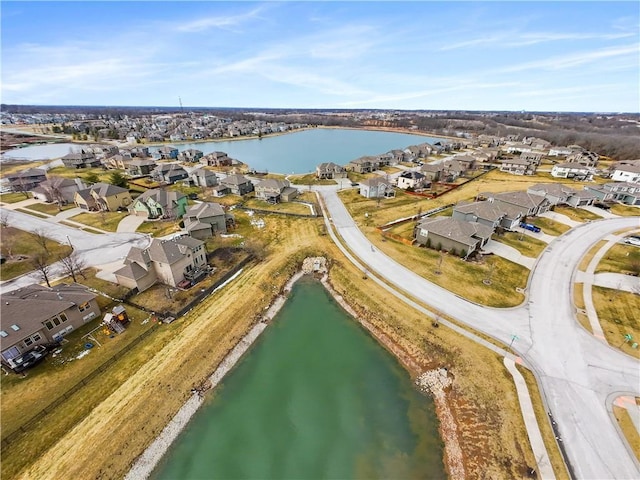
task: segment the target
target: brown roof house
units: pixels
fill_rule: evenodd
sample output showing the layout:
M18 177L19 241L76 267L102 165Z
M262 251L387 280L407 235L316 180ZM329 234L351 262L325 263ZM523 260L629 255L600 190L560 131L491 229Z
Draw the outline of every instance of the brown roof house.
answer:
M61 177L52 176L41 183L31 191L33 198L47 202L53 202L63 204L73 203L76 192L87 188L80 178L72 179Z
M212 187L218 185L218 178L214 172L201 167L199 167L191 171L189 174L190 183L196 186L203 187Z
M289 181L276 179L266 179L261 181L255 186L256 198L264 200L270 203L288 202L294 199L299 193L297 189L290 186Z
M450 217L436 217L434 218L429 218L418 223L414 231L414 236L417 243L441 250L446 250L453 254L466 258L473 253L481 249L491 238L493 231L492 227L475 222L470 222L454 219Z
M233 163L233 159L228 156L226 152L214 151L200 158L200 163L209 166L214 166L218 167L225 166L231 166Z
M153 239L149 247L143 249L136 247L132 247L124 261L125 266L114 272L118 283L128 288L136 288L141 292L158 282L175 287L184 280L205 268L207 263L204 243L200 240L185 235L168 240Z
M47 180L46 171L42 169L32 168L7 175L7 178L13 192L26 192L31 190L38 186L42 182Z
M132 203L132 197L127 189L106 183L97 183L86 189L77 191L74 196L74 202L76 206L86 210L95 211L117 211L118 209L125 208Z
M185 230L193 237L202 240L209 238L216 233L226 233L228 224L233 221L233 216L226 213L221 205L213 202L203 202L190 206L183 217Z
M94 153L82 151L77 153L70 153L62 157L61 159L65 167L74 168L78 169L83 168L96 167L101 165L101 161L96 157Z
M250 180L244 176L239 174L232 174L219 181L221 185L228 188L232 194L239 195L244 195L253 191L254 191L254 186Z
M1 306L0 333L0 347L2 362L12 367L12 360L37 345L58 342L67 334L95 318L99 318L101 313L94 294L79 284L61 285L51 288L34 284L0 295Z

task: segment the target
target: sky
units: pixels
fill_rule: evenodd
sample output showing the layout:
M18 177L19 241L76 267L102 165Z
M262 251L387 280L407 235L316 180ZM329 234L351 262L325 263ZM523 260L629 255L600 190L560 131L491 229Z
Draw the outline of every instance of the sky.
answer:
M636 112L640 111L640 3L635 1L493 2L447 2L425 1L401 2L310 2L221 2L123 1L97 2L2 1L0 14L1 40L1 73L0 102L8 104L157 106L205 107L312 108Z

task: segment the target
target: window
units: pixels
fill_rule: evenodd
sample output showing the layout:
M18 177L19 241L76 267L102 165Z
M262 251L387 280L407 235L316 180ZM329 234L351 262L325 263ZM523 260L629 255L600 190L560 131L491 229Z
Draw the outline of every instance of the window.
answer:
M47 321L45 321L44 324L48 330L52 330L54 327L53 323L49 320Z
M6 331L2 330L0 332L0 337L3 337L4 338L8 336L8 333Z
M29 337L24 340L24 344L27 348L28 347L33 344L33 340Z
M89 302L84 302L86 303L81 304L78 308L80 312L82 312L90 308L90 306Z
M40 334L38 332L31 337L35 343L41 340L42 338Z
M11 328L15 331L19 331L20 329L20 327L18 325L14 324L10 326L12 327Z
M67 314L61 313L59 314L59 318L60 318L62 322L66 322L68 319L66 315Z

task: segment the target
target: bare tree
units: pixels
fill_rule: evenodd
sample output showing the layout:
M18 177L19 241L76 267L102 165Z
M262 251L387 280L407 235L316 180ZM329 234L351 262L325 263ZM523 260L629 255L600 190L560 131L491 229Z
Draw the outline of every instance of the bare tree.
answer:
M64 271L67 275L71 276L74 282L77 282L77 275L81 275L85 280L86 278L83 272L87 265L85 260L74 250L69 256L59 258L61 263Z
M9 226L9 214L8 210L0 209L0 227L4 228Z
M35 270L39 273L41 277L46 283L48 287L51 287L49 278L50 272L50 266L47 262L47 255L43 252L41 252L32 257L31 262Z
M44 251L44 253L49 254L47 242L48 242L48 239L45 233L45 230L41 228L37 228L39 229L34 230L31 234L35 241L41 246Z

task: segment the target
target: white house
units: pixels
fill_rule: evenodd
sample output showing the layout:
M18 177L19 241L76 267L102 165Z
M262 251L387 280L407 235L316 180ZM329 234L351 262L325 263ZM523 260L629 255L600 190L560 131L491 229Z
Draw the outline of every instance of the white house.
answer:
M615 167L611 179L618 182L636 183L640 183L640 165L628 164L623 164Z

